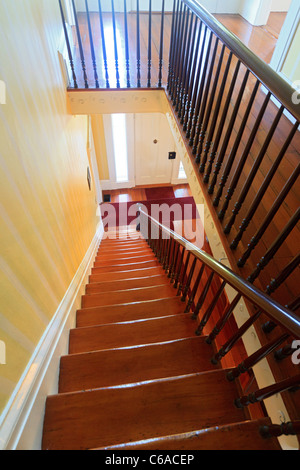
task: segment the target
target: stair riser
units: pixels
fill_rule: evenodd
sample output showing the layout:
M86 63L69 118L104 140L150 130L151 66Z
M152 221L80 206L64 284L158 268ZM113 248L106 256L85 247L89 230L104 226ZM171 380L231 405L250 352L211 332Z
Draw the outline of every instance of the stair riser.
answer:
M94 263L94 267L100 267L109 266L128 263L132 264L133 263L138 263L146 261L153 261L153 255L149 255L139 256L127 258L104 259L101 256L96 258L95 262Z
M143 261L145 262L126 264L122 264L113 266L105 267L107 266L101 267L94 267L91 269L91 273L94 274L113 272L135 270L144 268L157 267L161 267L161 266L158 261Z
M166 285L171 285L169 280L166 276L162 275L158 276L147 277L139 279L128 279L121 281L117 281L98 283L94 283L86 285L86 294L98 293L105 292L110 292L120 290L138 288L159 285L165 284Z
M164 271L161 266L156 266L152 268L146 268L130 270L126 270L118 272L91 274L89 277L89 282L92 283L96 282L109 281L136 278L154 275L163 275Z

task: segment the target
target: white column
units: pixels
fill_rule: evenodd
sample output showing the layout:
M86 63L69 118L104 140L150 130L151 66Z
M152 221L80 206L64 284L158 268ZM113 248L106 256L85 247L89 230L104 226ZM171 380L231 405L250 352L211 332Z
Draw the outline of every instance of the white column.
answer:
M240 14L251 24L255 26L259 26L264 25L267 23L271 9L272 5L272 0L243 0L241 6L241 10Z

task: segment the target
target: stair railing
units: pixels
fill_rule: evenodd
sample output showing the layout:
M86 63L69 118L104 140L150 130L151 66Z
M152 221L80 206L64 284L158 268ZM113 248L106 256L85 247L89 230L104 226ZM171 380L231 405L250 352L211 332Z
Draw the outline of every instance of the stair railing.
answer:
M235 380L241 375L249 371L260 361L272 353L276 355L279 347L288 341L299 346L300 330L300 321L296 311L300 306L300 297L288 306L284 307L271 298L271 290L264 292L253 286L250 281L246 281L220 262L150 216L141 205L138 205L138 230L146 240L165 270L178 295L186 305L185 313L192 312L192 318L196 320L195 333L199 335L206 329L207 343L211 344L220 333L227 323L239 301L242 297L255 306L257 313L252 315L222 347L212 358L212 363L217 364L237 343L262 314L266 315L270 321L280 327L278 336L265 344L236 367L229 371L227 377L230 381ZM300 385L300 374L298 373L263 389L237 399L235 403L236 407L246 407L252 403L260 402L269 397L287 390L296 391ZM222 317L211 325L214 309L226 285L230 286L235 290L236 295L233 301L229 303ZM273 284L273 290L294 271L297 264L292 263ZM219 279L219 286L218 291L209 296L213 278ZM280 354L280 360L284 359L297 352L297 347L289 347L287 354ZM204 283L204 273L206 273L206 280Z

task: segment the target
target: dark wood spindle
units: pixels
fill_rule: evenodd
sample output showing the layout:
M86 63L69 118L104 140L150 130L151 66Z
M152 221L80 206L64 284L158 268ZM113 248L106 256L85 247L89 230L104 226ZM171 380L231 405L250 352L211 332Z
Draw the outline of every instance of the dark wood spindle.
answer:
M188 267L189 262L191 254L191 251L188 250L186 259L185 261L183 270L181 276L177 292L178 297L181 294L183 286L185 285L185 278Z
M196 16L195 20L193 37L191 43L192 47L190 53L190 58L188 74L186 85L186 98L184 110L182 114L181 123L183 126L184 133L187 129L187 124L189 116L191 110L192 98L192 94L194 86L194 82L196 73L197 58L201 33L201 26L202 25L198 26L198 19ZM196 42L196 36L198 30L198 36Z
M184 259L185 251L185 247L181 247L181 248L178 254L179 258L180 258L178 266L176 266L176 273L174 279L174 288L178 288L179 281L181 272ZM181 254L180 256L180 252L181 250Z
M222 281L222 282L217 292L214 296L212 301L199 323L196 334L199 335L201 334L203 330L210 318L216 305L220 298L226 285L226 281Z
M191 283L195 268L197 260L197 259L194 255L194 257L191 268L190 268L187 280L182 291L182 296L181 298L182 302L185 302L190 288Z
M109 76L108 71L108 65L106 47L106 43L104 29L103 16L102 11L101 0L98 0L99 17L101 34L102 43L102 47L103 61L105 73L106 87L106 88L110 88Z
M230 106L232 97L236 83L241 64L241 62L237 61L227 96L218 128L217 133L211 153L209 167L211 168L216 157L224 127ZM213 173L212 179L208 188L208 193L213 194L218 175L222 164L221 157L218 157Z
M64 12L62 5L61 0L59 0L60 13L61 13L62 20L64 32L67 48L70 65L72 73L72 75L74 86L77 90L78 86L77 79L74 66L74 62L69 39Z
M271 260L282 245L282 244L299 221L300 217L300 208L293 214L293 215L287 224L278 236L271 245L265 254L260 260L255 270L251 274L248 278L248 282L253 282L257 278L261 272Z
M187 84L189 77L191 64L193 43L192 38L193 29L192 27L194 19L194 13L191 14L190 23L188 30L187 47L185 56L185 60L183 66L183 76L182 83L181 94L178 107L178 117L182 119L179 119L182 125L183 121L185 110L186 102ZM195 28L194 31L195 33Z
M114 0L111 0L112 14L113 28L114 48L115 62L116 80L116 84L117 88L120 88L120 80L119 69L118 50L117 40L116 31L116 22L115 15Z
M202 291L200 295L194 311L192 317L194 319L196 319L203 304L206 298L207 294L209 290L215 275L215 273L216 272L212 271L211 272ZM198 334L197 330L196 329L196 334Z
M238 293L233 300L227 307L223 315L218 321L212 331L208 337L206 341L209 344L211 344L219 334L224 327L237 305L241 298L242 297L240 293Z
M127 10L127 0L124 0L124 21L125 41L125 58L126 74L127 84L127 88L131 88L130 77L130 67L129 52L129 48L128 29Z
M176 35L175 32L175 28L176 8L177 0L173 0L172 22L171 25L171 34L170 38L169 57L168 73L167 82L167 91L171 90L170 89L170 84L172 72L173 64L172 59L175 40ZM149 0L149 16L150 14L150 4L151 0Z
M89 8L88 4L88 0L85 0L85 4L87 17L88 25L89 36L91 53L93 68L94 72L94 76L96 88L99 88L99 82L97 68L96 58L94 46L93 36L91 24Z
M261 426L259 429L260 435L265 439L269 439L275 437L279 437L283 435L287 436L292 435L299 435L300 433L300 421L296 421L294 422L284 422L280 424L274 424Z
M140 88L141 86L141 62L140 43L140 11L139 0L137 0L137 13L136 11L137 19L137 26L136 24L137 30L137 43L136 48L137 66L137 87Z
M257 80L253 90L247 107L240 126L232 149L229 155L223 174L221 178L218 192L217 197L221 198L225 185L227 181L236 157L237 152L241 142L242 138L252 107L254 103L255 99L260 84ZM225 198L222 209L219 211L218 216L220 220L223 220L229 203L229 198Z
M190 13L189 9L185 7L183 13L182 28L180 48L178 58L179 64L178 62L178 67L176 73L176 86L175 95L173 100L173 104L176 112L178 112L179 100L181 95L182 87L182 75L185 52L187 36L188 25L189 13Z
M270 386L266 387L248 395L243 396L235 400L235 405L239 408L243 408L251 404L257 403L262 401L272 396L285 391L293 388L299 386L300 382L300 374L282 381Z
M268 355L272 352L280 345L289 338L289 334L287 333L275 339L269 343L265 345L257 351L241 362L238 366L227 373L227 380L232 381L239 377L242 374L247 372Z
M197 150L203 128L204 122L204 116L210 113L211 110L207 106L208 97L213 75L213 71L217 53L219 43L219 39L215 37L215 42L212 54L210 58L210 66L206 70L206 78L203 71L203 76L206 81L205 85L203 89L200 112L199 114L198 121L194 138L192 153L196 155L196 163L200 163L200 153L197 154Z
M79 25L77 13L75 4L75 0L72 0L73 13L74 15L76 32L79 50L81 61L83 74L85 86L85 88L89 88L88 79L86 71L86 67L84 54L82 42Z
M245 183L242 189L239 197L237 202L234 207L233 213L229 222L229 226L233 226L232 225L242 206L248 194L250 188L260 166L266 153L277 127L281 117L284 110L283 105L278 112L273 122L265 140L260 151L258 156L256 157L253 165ZM230 246L233 250L237 247L243 233L242 232L237 235L233 241Z
M188 313L190 310L195 299L196 294L198 290L201 280L205 267L204 263L202 263L202 265L200 269L196 280L194 284L193 289L186 306L185 313Z
M293 128L280 151L277 157L274 161L268 173L265 177L263 182L258 191L252 203L251 204L246 216L242 221L239 233L236 237L234 242L234 246L236 246L236 242L241 240L243 234L246 230L255 213L262 200L262 199L268 188L270 184L272 179L276 172L285 155L292 140L297 130L299 123L297 122L293 127Z
M223 142L221 150L219 156L218 160L218 164L221 168L230 139L238 113L246 88L250 72L246 70L243 81L236 100L232 114L230 120ZM222 189L222 181L216 196L213 201L213 206L218 206L221 197Z
M220 78L222 64L225 51L225 45L223 45L221 51L216 72L214 82L212 88L209 102L208 107L202 129L200 134L197 152L196 161L201 162L199 169L200 173L204 172L207 159L207 152L205 152L201 161L201 157L206 136L211 113L214 108L213 104L215 97L216 92L218 83ZM208 134L211 135L211 133Z
M219 91L214 113L210 127L210 129L204 151L203 159L205 163L207 162L209 153L211 151L213 144L213 137L216 130L216 125L220 112L221 105L229 72L231 64L232 58L232 52L230 52L227 60L226 67L224 72L221 86ZM211 173L214 160L216 153L216 149L215 147L210 156L208 165L203 178L204 183L208 183Z
M176 13L174 21L174 26L173 45L171 45L172 52L170 52L171 56L171 70L169 80L169 94L172 100L173 100L175 86L176 76L176 69L177 65L178 65L176 61L177 53L179 47L180 41L180 34L181 14L183 3L181 0L177 0L177 6Z
M162 88L162 70L163 60L164 40L164 26L165 6L165 0L162 0L162 4L161 21L160 43L159 56L159 64L158 83L158 88Z
M149 0L149 14L148 33L148 66L147 83L147 87L150 88L151 86L151 77L152 57L152 0ZM170 75L170 71L169 69L169 73ZM171 21L174 21L174 17L173 20Z
M251 253L259 242L275 216L279 209L282 205L286 197L297 180L299 176L300 172L300 162L287 182L274 202L272 206L261 225L255 234L251 239L247 249L237 263L239 267L243 267L245 264Z

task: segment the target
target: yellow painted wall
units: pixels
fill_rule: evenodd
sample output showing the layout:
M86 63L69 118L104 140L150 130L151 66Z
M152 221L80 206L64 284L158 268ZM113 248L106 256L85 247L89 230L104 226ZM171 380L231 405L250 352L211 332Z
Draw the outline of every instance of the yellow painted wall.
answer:
M57 309L95 234L97 220L94 186L90 192L87 183L87 168L89 164L86 150L87 134L87 117L67 115L65 84L62 79L57 50L61 35L61 21L57 0L0 0L0 79L6 83L6 104L0 104L0 317L0 340L6 344L6 365L0 365L0 413L3 411L40 339Z
M107 154L105 135L103 120L101 113L97 115L91 115L91 124L93 135L95 151L97 160L99 175L99 180L108 180L110 179L108 163Z

